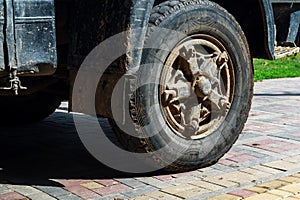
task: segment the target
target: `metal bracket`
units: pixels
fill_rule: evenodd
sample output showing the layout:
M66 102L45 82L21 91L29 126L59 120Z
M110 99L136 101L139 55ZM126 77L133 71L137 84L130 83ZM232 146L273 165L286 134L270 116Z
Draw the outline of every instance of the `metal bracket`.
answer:
M11 86L7 87L0 87L0 90L10 90L14 91L15 95L18 95L19 94L19 90L27 90L27 87L23 87L19 78L17 75L17 70L13 70L10 75L9 81L9 85Z

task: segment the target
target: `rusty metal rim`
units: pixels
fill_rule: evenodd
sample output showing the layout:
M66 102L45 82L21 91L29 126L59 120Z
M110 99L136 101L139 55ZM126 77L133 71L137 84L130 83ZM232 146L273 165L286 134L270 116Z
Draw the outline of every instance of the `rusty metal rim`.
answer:
M172 51L167 58L165 64L164 68L161 75L159 93L160 103L162 106L162 102L161 98L166 86L166 79L168 74L173 67L175 61L179 55L179 51L181 47L187 44L202 45L208 48L214 52L222 53L227 51L223 44L217 39L211 36L204 34L196 34L186 38L180 42L178 44ZM219 127L225 119L230 109L230 105L226 110L226 115L218 117L212 120L205 124L201 124L201 129L191 136L186 136L183 132L184 128L178 121L172 112L169 106L165 107L161 106L162 113L168 126L179 136L185 139L189 139L196 140L204 138L208 136L218 129ZM235 75L233 65L229 55L229 59L225 67L225 73L220 73L220 78L226 81L226 95L230 103L233 101L235 82ZM207 58L211 57L214 54L208 53ZM205 121L206 119L201 120Z

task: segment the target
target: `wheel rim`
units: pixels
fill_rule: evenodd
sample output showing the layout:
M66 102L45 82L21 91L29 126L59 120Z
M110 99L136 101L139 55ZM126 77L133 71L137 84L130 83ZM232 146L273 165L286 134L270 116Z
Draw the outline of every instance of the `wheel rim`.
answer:
M228 53L226 49L219 40L211 36L201 34L197 34L189 37L180 42L172 51L168 57L161 75L159 92L161 107L165 120L170 128L178 135L184 138L196 140L207 136L214 132L221 124L225 119L231 107L234 95L235 77L233 65Z

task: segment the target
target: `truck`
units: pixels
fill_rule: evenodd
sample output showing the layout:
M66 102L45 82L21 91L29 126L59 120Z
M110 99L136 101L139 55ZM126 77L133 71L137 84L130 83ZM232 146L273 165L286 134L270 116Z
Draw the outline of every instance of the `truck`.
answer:
M69 112L82 113L101 118L106 118L122 149L136 154L147 153L151 158L147 162L154 163L169 171L186 171L209 166L215 163L229 151L240 135L249 115L253 93L253 58L275 59L299 53L299 22L300 0L247 0L241 1L209 0L27 0L0 0L0 96L1 124L31 123L44 119L53 113L63 101L69 101Z

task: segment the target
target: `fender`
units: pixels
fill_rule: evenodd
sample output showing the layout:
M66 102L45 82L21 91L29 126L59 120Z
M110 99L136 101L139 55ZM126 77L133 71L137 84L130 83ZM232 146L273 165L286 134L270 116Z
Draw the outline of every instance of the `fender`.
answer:
M252 56L255 57L270 59L274 59L275 36L274 19L272 4L269 0L259 0L255 1L251 0L239 1L235 1L215 0L215 2L219 4L230 12L235 17L242 27L248 40ZM152 0L134 0L132 9L130 15L130 27L132 30L141 29L148 26L149 17L154 6L164 1ZM145 31L143 30L138 32L133 32L129 41L130 42L128 54L130 62L127 66L129 71L133 73L137 70L141 57L141 51L133 53L134 49L142 48L145 37Z
M268 0L262 0L261 5L262 15L264 28L266 33L264 37L265 37L266 55L268 56L264 58L274 59L275 57L275 25L274 27L275 24L273 8L270 1Z

